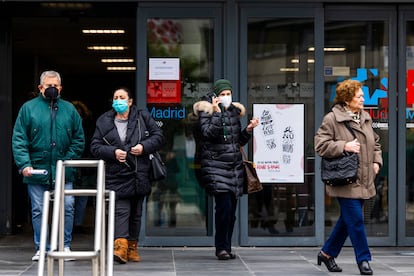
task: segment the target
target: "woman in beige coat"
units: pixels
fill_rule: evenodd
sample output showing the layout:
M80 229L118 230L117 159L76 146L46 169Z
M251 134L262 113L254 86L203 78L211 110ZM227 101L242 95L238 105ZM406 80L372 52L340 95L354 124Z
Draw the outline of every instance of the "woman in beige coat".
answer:
M343 186L326 186L326 190L329 196L337 198L341 209L339 218L328 239L317 256L318 265L324 262L330 272L341 272L342 270L334 260L339 254L348 235L353 245L357 264L361 275L372 275L373 271L370 266L371 256L367 241L363 216L363 201L376 195L374 180L382 165L381 148L378 135L372 130L372 120L368 113L363 110L364 98L361 83L355 80L345 80L337 85L333 109L325 117L315 136L315 150L318 155L329 158L341 156L345 151L357 153L359 157L358 180L354 183ZM355 135L355 139L344 123L348 122Z

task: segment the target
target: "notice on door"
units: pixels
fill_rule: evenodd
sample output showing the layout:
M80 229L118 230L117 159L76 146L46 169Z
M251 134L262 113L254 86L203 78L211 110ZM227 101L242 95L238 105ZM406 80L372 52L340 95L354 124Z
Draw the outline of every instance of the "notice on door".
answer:
M180 69L179 67L180 63L179 58L150 58L149 61L149 80L180 80L180 73L179 75Z
M259 118L259 125L254 129L253 138L253 160L256 164L256 169L261 182L264 183L304 183L304 104L253 104L253 116Z
M179 58L149 58L149 73L147 83L147 103L162 104L171 104L169 103L179 104L181 100L181 93L180 62Z

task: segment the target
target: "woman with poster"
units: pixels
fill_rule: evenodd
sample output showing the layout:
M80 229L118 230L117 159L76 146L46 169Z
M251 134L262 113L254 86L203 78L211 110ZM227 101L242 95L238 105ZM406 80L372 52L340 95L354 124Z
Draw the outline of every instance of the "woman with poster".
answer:
M235 219L235 213L237 205L237 200L243 193L244 172L242 155L240 151L240 147L246 144L249 140L254 127L258 126L258 119L253 117L246 128L242 129L240 119L240 117L245 115L245 108L241 103L232 102L232 85L228 80L220 79L215 82L213 87L214 93L211 98L197 102L193 105L194 113L194 119L198 120L195 131L199 133L198 147L199 151L196 155L198 155L201 168L198 179L209 195L213 195L215 199L215 222L216 232L215 237L216 257L220 260L227 260L236 258L235 254L231 253L231 242Z

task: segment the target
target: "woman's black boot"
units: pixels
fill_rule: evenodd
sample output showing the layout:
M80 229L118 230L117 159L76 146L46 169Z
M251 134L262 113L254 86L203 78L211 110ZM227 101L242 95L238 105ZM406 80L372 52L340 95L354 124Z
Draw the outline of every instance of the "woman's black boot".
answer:
M358 263L358 267L361 275L373 275L373 272L368 262L369 261L362 261L359 265Z
M220 250L222 251L216 252L216 256L218 259L219 260L227 260L231 259L231 257L227 251L224 250Z
M321 265L322 262L326 265L327 269L331 272L342 272L342 270L336 263L334 259L335 258L330 257L330 258L325 257L320 251L317 256L317 264L320 265Z

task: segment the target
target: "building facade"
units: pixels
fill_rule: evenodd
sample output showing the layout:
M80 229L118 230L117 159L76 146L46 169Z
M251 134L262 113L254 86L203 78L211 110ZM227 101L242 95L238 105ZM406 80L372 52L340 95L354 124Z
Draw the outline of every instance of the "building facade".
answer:
M243 125L253 116L258 116L263 124L256 130L254 139L246 148L249 158L257 162L264 184L264 191L240 198L233 244L241 246L313 246L322 244L338 216L339 209L335 200L326 196L320 177L320 160L313 150L313 137L324 115L331 107L336 83L347 78L356 78L364 83L365 108L372 116L375 130L381 137L384 165L377 179L377 196L366 202L364 211L369 243L374 246L414 246L414 238L414 94L414 5L408 1L310 1L201 0L189 1L1 1L0 7L0 116L2 123L0 150L4 156L0 161L1 188L0 201L0 234L13 234L30 225L28 213L30 209L25 187L13 162L10 145L13 125L19 108L27 100L36 95L41 71L52 69L62 73L63 98L85 102L95 118L111 107L110 100L115 87L126 86L135 92L135 102L141 108L147 109L163 129L167 141L163 150L169 170L167 179L154 184L152 193L146 203L141 244L151 246L209 246L214 244L214 201L199 187L194 174L194 138L188 116L194 103L211 90L212 83L219 78L228 78L234 85L233 99L245 105L247 112ZM92 123L87 132L94 132Z

